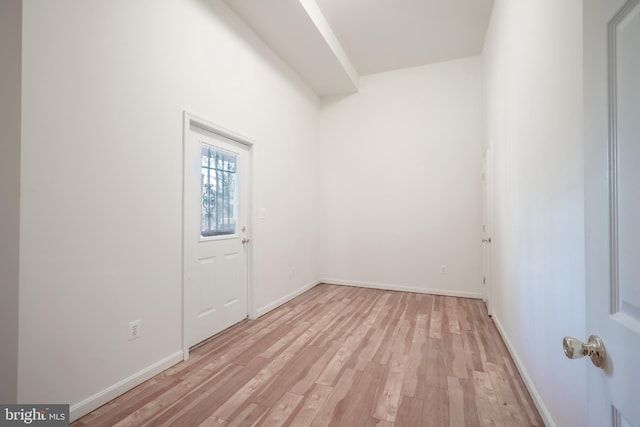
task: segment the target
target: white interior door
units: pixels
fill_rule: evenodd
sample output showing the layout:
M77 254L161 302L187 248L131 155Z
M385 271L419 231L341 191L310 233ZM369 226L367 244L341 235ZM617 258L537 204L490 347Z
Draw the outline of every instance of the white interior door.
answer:
M482 281L483 285L483 293L487 306L488 315L492 315L492 297L491 295L492 265L491 208L492 204L491 179L492 163L491 150L490 148L485 151L483 159L483 174L482 179L483 189L482 202L483 200L482 215L482 251L483 273Z
M586 224L587 332L602 337L607 353L607 360L603 369L594 368L589 362L587 372L587 389L590 425L594 427L611 426L640 427L640 275L640 139L640 0L584 0L584 63L586 214ZM567 309L571 310L571 302L567 301Z
M248 244L247 212L249 171L249 150L247 146L214 132L200 128L187 121L189 129L185 139L184 160L184 312L185 344L188 348L210 337L247 317L248 276L247 272Z

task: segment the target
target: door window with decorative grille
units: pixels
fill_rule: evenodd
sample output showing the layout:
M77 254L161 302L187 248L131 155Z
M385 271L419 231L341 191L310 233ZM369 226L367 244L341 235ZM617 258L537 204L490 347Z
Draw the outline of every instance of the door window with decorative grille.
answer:
M206 144L201 144L201 238L205 239L230 237L236 235L237 213L236 205L237 193L237 183L236 179L237 167L237 155Z

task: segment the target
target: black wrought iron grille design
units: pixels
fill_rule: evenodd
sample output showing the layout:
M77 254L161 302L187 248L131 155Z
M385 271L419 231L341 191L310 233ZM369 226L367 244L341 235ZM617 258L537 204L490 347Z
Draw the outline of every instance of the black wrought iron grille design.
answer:
M201 221L201 237L208 237L235 234L236 230L236 218L237 156L232 153L220 150L210 146L202 146L201 153L201 190L202 198Z

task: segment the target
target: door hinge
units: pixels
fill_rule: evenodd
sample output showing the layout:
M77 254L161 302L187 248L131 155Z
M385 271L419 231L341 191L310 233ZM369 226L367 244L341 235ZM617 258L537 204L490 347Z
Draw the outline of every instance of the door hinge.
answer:
M486 277L483 277L483 285L487 284L486 283Z

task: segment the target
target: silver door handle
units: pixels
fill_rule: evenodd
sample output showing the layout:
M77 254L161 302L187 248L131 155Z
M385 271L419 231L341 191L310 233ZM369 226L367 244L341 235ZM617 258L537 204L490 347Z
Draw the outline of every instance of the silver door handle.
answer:
M587 343L586 344L575 338L571 337L564 337L563 342L563 349L566 356L571 359L577 359L585 356L589 356L593 364L597 367L603 368L606 358L606 351L604 345L604 343L601 338L595 335L591 335Z
M242 244L246 244L250 242L250 239L246 238L243 238L241 242Z
M491 243L492 241L490 237L489 238L483 239L482 240L483 243Z

